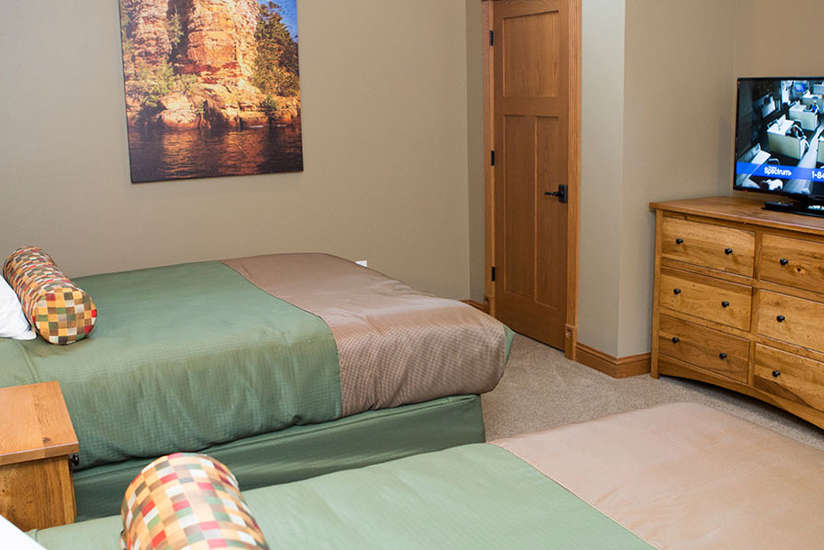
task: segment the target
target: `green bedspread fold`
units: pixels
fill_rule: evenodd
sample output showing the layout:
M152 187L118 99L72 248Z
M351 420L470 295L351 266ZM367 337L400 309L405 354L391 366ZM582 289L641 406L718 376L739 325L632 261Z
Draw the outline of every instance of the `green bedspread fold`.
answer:
M260 290L221 262L207 262L80 278L75 282L94 297L101 319L90 338L69 346L53 346L41 340L26 342L0 339L0 387L54 380L59 381L80 442L80 468L140 457L154 457L175 450L197 450L213 445L296 425L322 422L341 417L340 375L336 343L324 320Z

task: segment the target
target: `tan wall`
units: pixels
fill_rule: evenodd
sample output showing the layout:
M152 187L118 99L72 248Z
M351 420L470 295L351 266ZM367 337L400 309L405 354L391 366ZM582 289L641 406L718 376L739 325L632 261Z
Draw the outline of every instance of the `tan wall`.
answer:
M467 38L467 73L468 77L467 94L468 131L467 135L469 200L469 228L470 298L482 303L485 297L486 266L485 261L485 238L484 164L489 155L484 149L483 69L483 48L488 47L487 31L483 26L482 2L478 0L466 0Z
M821 24L824 19L824 2L819 0L736 0L737 6L735 21L735 76L824 76L824 56L817 44L821 33ZM779 41L764 37L775 29L787 27L788 32L781 32Z
M578 341L614 355L618 344L619 279L617 275L620 247L620 210L623 176L624 74L625 10L624 3L613 0L582 0L582 92L580 238L578 316Z
M733 0L627 0L623 189L619 293L621 297L617 356L621 357L649 351L651 322L654 218L648 207L649 201L728 194L731 190L733 102L735 90L733 68L735 6Z
M43 2L4 0L0 5L0 19L6 23L0 37L0 190L0 255L26 242L43 245L70 274L76 275L215 258L284 251L328 251L351 259L368 258L371 266L423 288L448 296L465 297L469 294L466 16L464 3L423 0L408 2L313 0L299 3L306 172L302 173L135 185L129 183L117 1Z

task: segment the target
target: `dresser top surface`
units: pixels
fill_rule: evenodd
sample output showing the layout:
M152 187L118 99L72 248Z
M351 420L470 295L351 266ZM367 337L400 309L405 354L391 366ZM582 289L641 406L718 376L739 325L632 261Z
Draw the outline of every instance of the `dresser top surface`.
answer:
M657 202L650 202L650 208L664 211L696 216L701 216L746 224L824 236L824 218L790 213L763 210L763 200L738 197L725 196Z

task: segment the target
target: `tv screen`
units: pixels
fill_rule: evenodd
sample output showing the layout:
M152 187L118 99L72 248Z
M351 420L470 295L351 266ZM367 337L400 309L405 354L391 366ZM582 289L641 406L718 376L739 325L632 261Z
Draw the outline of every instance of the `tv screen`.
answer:
M738 96L736 128L734 189L739 190L778 193L815 200L824 200L824 84L824 78L806 78L743 78L738 80Z

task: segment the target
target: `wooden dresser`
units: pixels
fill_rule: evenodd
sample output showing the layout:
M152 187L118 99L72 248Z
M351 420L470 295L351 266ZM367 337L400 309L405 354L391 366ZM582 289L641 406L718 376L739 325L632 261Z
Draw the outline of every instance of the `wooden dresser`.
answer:
M723 197L653 203L649 206L656 211L655 269L652 332L652 376L663 374L700 380L744 393L770 403L824 428L824 218L762 210L762 201L735 197Z

